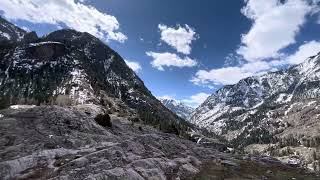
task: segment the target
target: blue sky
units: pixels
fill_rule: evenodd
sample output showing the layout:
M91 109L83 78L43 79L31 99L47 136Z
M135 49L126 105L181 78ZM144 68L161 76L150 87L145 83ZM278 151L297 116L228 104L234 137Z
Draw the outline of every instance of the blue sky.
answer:
M81 31L86 31L98 37L119 53L144 81L147 87L158 97L164 96L180 100L192 106L197 106L210 94L224 85L232 84L245 77L262 74L302 62L306 58L320 51L320 8L319 0L209 0L194 1L190 0L80 0L23 0L0 0L0 14L12 22L26 29L33 30L42 35L61 28L71 28Z

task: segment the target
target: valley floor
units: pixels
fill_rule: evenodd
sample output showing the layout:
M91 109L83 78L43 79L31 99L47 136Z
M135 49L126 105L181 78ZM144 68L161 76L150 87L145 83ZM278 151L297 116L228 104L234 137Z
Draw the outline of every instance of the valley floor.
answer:
M112 127L101 127L94 119L98 114L105 113L101 107L92 105L81 105L70 107L47 106L29 107L23 107L12 109L0 110L0 179L49 179L56 180L85 179L89 180L98 179L126 179L130 180L157 179L276 179L320 179L314 174L309 174L301 169L290 167L273 158L267 157L241 156L219 152L211 147L206 147L185 139L180 138L175 135L163 133L149 126L129 121L127 116L116 114L111 115Z

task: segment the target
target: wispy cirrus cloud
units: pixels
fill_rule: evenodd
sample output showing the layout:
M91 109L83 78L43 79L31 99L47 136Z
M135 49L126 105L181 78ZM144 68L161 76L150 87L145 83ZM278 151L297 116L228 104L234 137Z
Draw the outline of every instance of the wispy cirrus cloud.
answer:
M55 25L60 26L58 25L64 24L68 27L82 32L87 32L91 34L107 41L112 40L120 42L124 42L128 37L119 31L120 26L118 20L114 16L103 13L99 11L92 6L81 3L83 1L67 0L7 0L0 0L0 10L3 11L3 15L8 19L15 20L25 20L34 23L46 23Z

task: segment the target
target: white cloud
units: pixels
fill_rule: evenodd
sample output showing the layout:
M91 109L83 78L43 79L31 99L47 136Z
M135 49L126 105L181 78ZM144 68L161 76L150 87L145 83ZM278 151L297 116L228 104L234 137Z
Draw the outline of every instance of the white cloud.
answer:
M305 43L299 47L297 51L294 54L287 57L286 62L289 64L297 64L301 63L306 59L311 56L315 55L320 52L320 42L318 41L312 41Z
M138 72L141 70L142 70L142 69L141 65L137 62L133 61L125 60L126 63L133 71Z
M192 41L197 39L197 35L195 31L190 27L187 25L183 26L185 27L179 25L175 28L176 27L169 27L165 25L161 24L158 25L161 35L161 40L171 46L177 50L177 52L181 53L185 55L189 55L191 52L191 45ZM198 64L196 60L189 57L188 56L182 57L174 53L165 52L161 53L154 52L148 51L150 52L146 52L147 55L153 58L151 65L159 70L164 71L165 66L169 67L171 66L183 68L181 67L193 67L197 65ZM159 46L162 44L161 42L157 45Z
M253 25L247 34L242 35L242 43L237 53L243 57L245 61L242 63L242 58L232 55L228 56L226 59L225 67L208 70L199 70L191 80L194 84L211 87L217 85L223 85L234 84L245 77L260 75L268 72L273 71L282 66L286 66L303 62L307 58L320 52L320 42L316 41L307 42L300 46L294 54L286 54L280 51L292 44L296 44L295 39L306 19L306 16L310 14L313 15L319 13L319 7L314 3L319 3L319 0L288 0L284 1L276 0L245 0L246 5L242 10L243 14L253 21Z
M205 93L201 92L203 93L198 93L193 95L186 99L179 100L177 99L173 96L169 95L157 96L157 99L161 100L164 99L173 100L180 103L180 102L186 104L188 106L195 108L202 104L210 95L210 94Z
M203 103L210 95L211 94L203 93L200 93L193 95L189 98L187 99L184 99L181 101L187 104L192 107L197 107Z
M22 26L24 27L20 27L27 32L31 32L31 31L28 27Z
M248 33L243 35L241 39L243 43L237 51L237 53L244 56L247 61L252 61L261 60L267 58L272 58L280 56L279 51L291 44L295 44L295 38L301 27L305 23L306 15L312 11L313 6L304 0L288 0L281 3L280 0L246 0L247 4L242 10L242 13L254 22Z
M240 80L247 77L252 76L261 75L270 71L275 71L280 66L297 64L302 62L311 56L315 55L320 52L320 42L316 41L311 41L305 43L300 46L296 52L291 55L282 56L280 59L276 59L269 61L262 61L250 62L236 66L232 66L215 69L209 70L210 71L204 70L199 70L196 74L191 80L194 84L199 85L209 86L216 85L222 85L235 84Z
M240 80L247 77L259 74L265 73L266 71L271 69L271 66L267 63L263 61L258 61L260 62L254 62L245 64L241 66L227 67L209 70L210 71L204 70L199 70L196 74L191 80L194 84L199 85L204 85L206 86L214 84L215 85L225 85L234 84L238 82Z
M173 100L177 101L175 98L169 95L165 95L161 96L157 96L156 98L159 100L165 99L169 100Z
M182 53L187 55L191 53L191 45L192 41L197 39L197 37L196 33L192 28L187 25L184 27L178 25L178 27L177 28L173 27L169 27L165 25L161 24L159 24L158 28L159 28L161 35L161 40L163 41L177 50L177 52Z
M16 19L25 20L34 23L46 23L56 25L58 26L62 23L71 28L83 32L87 32L102 39L109 40L113 40L121 42L124 42L127 38L123 33L119 32L119 23L115 17L98 11L97 9L93 7L74 0L6 0L0 0L0 10L4 11L4 15L7 19L16 20Z
M188 57L181 58L176 54L171 53L167 52L164 53L148 52L146 54L151 57L153 58L151 65L159 70L164 71L164 66L171 67L169 66L181 67L179 68L186 67L192 67L197 65L197 61Z

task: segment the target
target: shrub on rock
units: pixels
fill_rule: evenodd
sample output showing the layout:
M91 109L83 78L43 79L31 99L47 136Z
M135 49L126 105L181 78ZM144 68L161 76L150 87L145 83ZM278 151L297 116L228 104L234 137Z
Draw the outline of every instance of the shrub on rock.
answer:
M112 127L112 124L111 119L109 115L110 114L98 114L94 119L96 122L97 123L102 126L105 127Z

